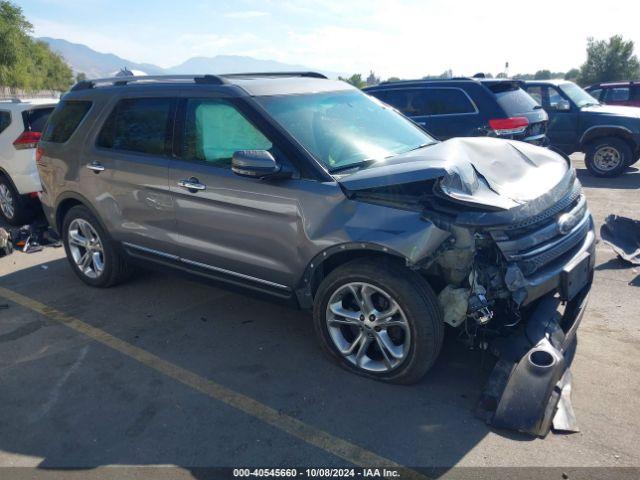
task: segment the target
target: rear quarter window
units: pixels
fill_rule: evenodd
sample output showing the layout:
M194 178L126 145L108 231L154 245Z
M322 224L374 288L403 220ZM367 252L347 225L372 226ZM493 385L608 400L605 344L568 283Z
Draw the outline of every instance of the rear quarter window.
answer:
M495 97L499 105L505 112L509 116L513 116L531 111L540 104L535 100L516 83L504 82L500 82L494 84L486 85Z
M11 123L11 114L7 111L0 111L0 133L1 133L8 128Z
M85 101L62 101L51 114L42 136L42 140L46 142L63 143L67 141L75 131L80 123L91 107L91 102Z

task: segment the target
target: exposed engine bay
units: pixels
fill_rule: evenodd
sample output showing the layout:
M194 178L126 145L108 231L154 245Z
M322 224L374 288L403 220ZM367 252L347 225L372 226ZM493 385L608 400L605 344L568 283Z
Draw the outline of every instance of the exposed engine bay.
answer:
M576 330L585 308L593 274L595 242L593 222L574 171L558 155L518 142L492 142L485 139L456 139L439 145L446 152L431 150L411 163L393 163L347 176L342 183L356 200L421 212L422 221L431 223L434 231L447 232L446 239L429 253L417 248L408 253L407 265L424 275L437 293L445 323L459 331L459 338L471 347L489 351L499 358L479 403L478 415L494 426L512 429L538 436L545 436L553 425L556 430L576 431L577 427L570 402L571 374L568 369Z

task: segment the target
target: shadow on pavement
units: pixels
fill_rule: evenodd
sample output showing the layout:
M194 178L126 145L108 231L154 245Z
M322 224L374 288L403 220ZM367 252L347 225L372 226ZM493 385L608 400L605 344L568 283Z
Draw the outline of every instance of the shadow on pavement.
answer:
M594 177L586 168L576 168L577 176L584 187L593 188L622 189L636 189L640 188L640 170L635 167L629 167L623 174L617 177L607 178Z
M406 466L450 467L458 462L491 431L471 413L494 362L490 355L468 350L448 334L440 359L422 382L412 386L387 385L350 374L327 359L316 344L310 314L175 277L144 271L125 285L104 290L83 286L63 259L50 262L46 271L37 266L2 277L0 284L62 311L179 366L243 394L317 428ZM41 459L40 468L90 468L105 465L178 465L186 468L208 466L341 466L347 462L202 394L68 328L12 303L9 309L0 311L0 374L3 378L0 393L0 451ZM507 433L508 438L526 441L529 437Z

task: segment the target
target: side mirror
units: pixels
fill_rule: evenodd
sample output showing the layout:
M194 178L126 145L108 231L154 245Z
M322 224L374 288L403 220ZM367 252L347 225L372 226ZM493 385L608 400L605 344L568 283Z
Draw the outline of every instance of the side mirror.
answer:
M570 103L566 100L560 100L556 105L555 103L554 109L557 111L568 111L572 108L571 107Z
M257 178L262 178L271 177L281 172L281 167L276 161L270 152L263 150L240 150L233 153L231 169L235 174L246 177Z

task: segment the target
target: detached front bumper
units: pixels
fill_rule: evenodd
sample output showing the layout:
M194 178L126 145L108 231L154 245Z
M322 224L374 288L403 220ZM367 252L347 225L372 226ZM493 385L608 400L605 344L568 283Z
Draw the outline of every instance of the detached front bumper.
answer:
M595 235L592 218L588 215L588 232L566 260L548 266L532 277L526 279L526 307L521 329L513 335L496 339L491 345L492 350L499 358L486 385L478 406L477 414L491 425L543 437L553 428L560 431L578 431L570 400L572 374L569 369L576 347L576 333L585 311L592 283L595 260Z
M552 292L539 299L520 333L494 342L492 348L499 358L481 397L476 414L492 426L545 437L551 428L562 431L578 431L570 401L571 375L569 368L576 346L576 332L585 311L591 286L590 281L573 299L564 305L564 311L560 314L561 301L558 295Z

